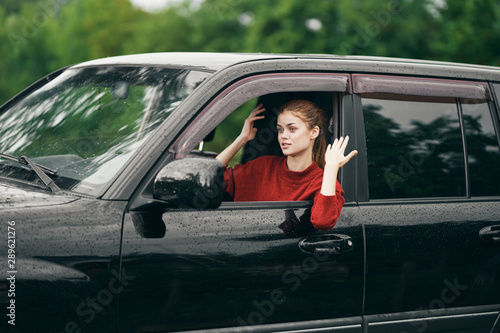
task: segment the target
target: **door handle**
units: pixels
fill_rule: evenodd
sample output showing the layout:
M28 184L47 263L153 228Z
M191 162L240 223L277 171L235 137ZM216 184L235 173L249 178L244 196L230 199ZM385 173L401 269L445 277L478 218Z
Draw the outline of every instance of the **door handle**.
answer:
M317 253L338 254L347 252L353 249L353 242L350 236L345 235L341 234L330 234L326 235L322 235L314 236L303 239L299 242L299 248L303 251L307 253Z
M500 226L489 226L480 230L479 233L480 238L487 241L500 241Z

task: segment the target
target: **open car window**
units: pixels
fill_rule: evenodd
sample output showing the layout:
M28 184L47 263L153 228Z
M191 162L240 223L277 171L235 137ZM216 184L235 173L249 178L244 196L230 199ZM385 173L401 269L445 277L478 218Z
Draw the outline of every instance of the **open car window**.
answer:
M277 105L264 103L269 112L283 104L292 96L316 95L314 93L331 93L330 103L334 104L333 92L345 93L349 91L349 75L345 74L310 73L284 73L282 74L271 74L259 75L238 81L220 93L196 118L170 148L176 159L185 157L189 154L230 114L248 101L264 96L268 96L269 102ZM268 120L273 118L268 116ZM286 97L277 97L281 95ZM241 122L239 126L241 130Z
M349 92L349 76L344 74L308 74L304 73L296 74L282 74L262 75L240 81L224 91L210 103L190 125L187 129L174 144L171 150L176 159L192 156L214 157L232 143L239 134L246 118L254 107L260 104L266 109L263 114L266 118L256 121L254 125L258 130L255 139L247 143L230 162L229 166L246 163L259 157L271 155L283 156L282 152L277 139L277 118L279 108L285 103L294 99L304 99L312 101L325 111L329 120L327 132L323 133L328 143L340 134L340 120L342 97ZM231 200L228 195L225 200Z

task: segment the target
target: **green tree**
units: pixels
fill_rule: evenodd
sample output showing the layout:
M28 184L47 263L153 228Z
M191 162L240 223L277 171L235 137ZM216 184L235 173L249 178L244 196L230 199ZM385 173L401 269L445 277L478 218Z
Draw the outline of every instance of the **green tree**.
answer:
M226 52L244 52L249 50L245 46L245 36L247 32L247 27L239 22L239 16L246 12L247 5L244 0L228 1L230 0L205 0L198 9L192 11L189 15L189 21L192 28L191 34L187 36L190 42L198 51L215 52L219 51Z
M148 52L196 51L302 53L316 53L384 56L442 60L493 65L500 65L500 2L493 0L436 1L430 0L415 1L407 0L317 0L310 2L299 0L205 0L196 6L194 0L186 0L154 13L145 12L132 6L129 0L21 0L4 0L0 6L0 102L4 101L36 79L60 67L82 61L115 55Z
M272 2L261 0L243 0L233 1L205 0L198 10L193 11L190 16L193 27L193 43L202 50L213 51L236 51L259 52L357 54L424 58L428 52L427 42L432 38L436 30L436 21L428 7L430 1L390 1L366 0L362 1L342 0L338 1L318 0L313 4L302 1L279 0Z
M427 42L432 39L436 30L434 18L426 7L429 1L387 1L368 0L364 1L341 1L339 6L342 25L345 32L343 39L338 48L338 54L354 54L397 57L419 58L425 59L428 52Z
M52 55L46 44L46 35L43 31L46 23L49 18L43 8L33 4L29 3L22 6L19 13L13 14L6 14L4 10L0 10L0 16L2 24L0 27L0 37L2 41L0 44L0 57L1 61L0 66L0 93L2 98L1 102L5 101L34 81L51 71L49 65L51 61Z
M500 2L491 0L465 0L460 2L452 1L447 1L445 6L439 8L437 20L441 29L439 37L433 41L432 45L433 57L437 59L458 62L472 63L490 65L500 65Z
M3 0L1 5L7 14L18 14L23 6L24 5L29 4L33 4L39 1L40 0Z
M55 55L53 68L97 58L119 55L125 53L124 46L128 40L132 39L136 33L136 28L142 21L147 19L145 13L133 7L128 0L112 0L106 1L90 0L72 1L62 8L61 13L48 24L47 34L51 37L48 42Z
M123 47L126 53L158 52L201 51L193 45L190 38L193 34L193 25L191 21L191 13L184 3L175 7L168 8L163 11L154 14L148 13L140 13L141 19L137 21L133 36L129 39L123 41Z

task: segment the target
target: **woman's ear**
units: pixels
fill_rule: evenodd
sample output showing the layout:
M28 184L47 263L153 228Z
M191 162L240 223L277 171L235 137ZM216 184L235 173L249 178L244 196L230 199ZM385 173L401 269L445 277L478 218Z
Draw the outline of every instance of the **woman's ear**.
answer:
M318 126L316 126L311 130L310 137L312 139L316 139L319 135L320 130Z

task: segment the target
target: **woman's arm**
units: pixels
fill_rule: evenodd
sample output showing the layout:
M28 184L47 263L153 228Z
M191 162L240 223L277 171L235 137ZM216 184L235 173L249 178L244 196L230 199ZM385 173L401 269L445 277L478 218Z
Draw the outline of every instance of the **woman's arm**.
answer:
M327 147L325 154L325 163L323 179L322 185L320 193L326 196L331 196L336 195L336 187L338 170L350 160L354 156L358 153L355 149L346 156L344 154L346 148L349 140L349 136L346 136L345 141L343 137L339 139L335 139L335 141Z
M225 168L229 162L244 145L248 142L255 138L255 136L258 128L254 128L254 122L257 120L265 118L258 115L266 110L264 109L262 103L252 110L252 111L245 121L241 132L239 136L234 140L232 144L222 151L216 158L222 162Z

